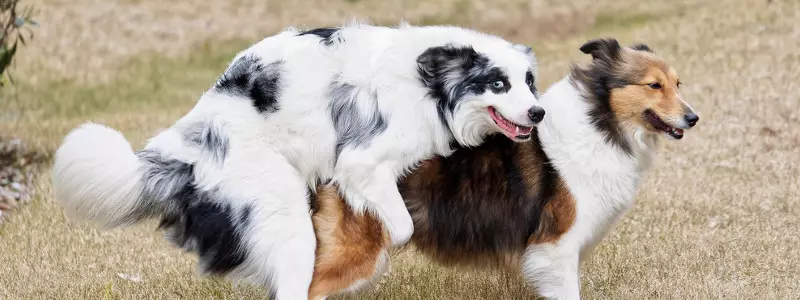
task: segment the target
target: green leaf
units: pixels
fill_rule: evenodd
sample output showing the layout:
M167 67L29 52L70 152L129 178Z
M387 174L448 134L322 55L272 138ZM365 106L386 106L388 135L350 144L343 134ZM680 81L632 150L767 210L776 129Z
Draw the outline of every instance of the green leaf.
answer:
M3 75L5 71L10 64L13 57L17 49L17 43L15 42L13 46L10 50L5 51L0 59L0 75Z

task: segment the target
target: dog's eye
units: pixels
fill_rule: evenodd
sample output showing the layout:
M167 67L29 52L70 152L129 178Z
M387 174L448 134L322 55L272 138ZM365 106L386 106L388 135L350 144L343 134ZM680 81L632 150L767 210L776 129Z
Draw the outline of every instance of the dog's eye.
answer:
M661 84L657 82L653 82L653 83L648 84L649 87L653 89L661 89Z
M499 89L504 87L504 82L499 80L498 81L494 81L492 84L492 87L496 89Z

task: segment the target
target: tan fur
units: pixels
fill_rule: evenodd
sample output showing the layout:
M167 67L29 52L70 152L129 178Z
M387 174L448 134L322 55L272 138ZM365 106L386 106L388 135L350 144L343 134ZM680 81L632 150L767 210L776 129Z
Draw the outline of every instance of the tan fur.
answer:
M641 125L651 130L655 130L643 117L643 112L647 109L651 109L666 122L682 118L685 110L678 87L679 79L675 71L660 58L648 52L623 48L623 58L622 75L637 84L626 86L622 88L612 89L610 103L616 117L624 124ZM661 89L653 89L647 85L653 82L661 83Z
M571 227L575 220L576 216L576 205L573 197L564 181L560 179L557 185L555 194L550 201L546 203L543 209L538 230L529 238L529 244L554 243L558 241Z
M555 189L555 194L543 207L538 229L528 240L528 244L550 243L554 243L559 240L562 235L567 232L574 222L576 215L576 206L573 198L568 188L559 176ZM531 144L524 144L519 146L516 152L516 157L520 168L520 172L525 181L528 195L535 197L539 192L541 185L539 181L544 177L541 161L545 158L541 154L534 150L535 145Z
M316 262L313 278L309 291L309 299L320 299L325 296L332 295L352 287L360 282L367 283L375 282L374 278L384 267L379 263L388 264L388 257L381 259L389 249L390 243L389 236L378 219L373 215L368 213L361 215L354 213L344 201L335 187L325 186L318 186L315 199L317 208L312 218L317 239Z

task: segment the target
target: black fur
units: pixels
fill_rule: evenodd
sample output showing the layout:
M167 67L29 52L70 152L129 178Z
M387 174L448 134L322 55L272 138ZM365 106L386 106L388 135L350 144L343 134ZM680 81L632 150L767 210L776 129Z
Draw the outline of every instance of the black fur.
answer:
M202 147L204 152L210 154L214 162L219 165L222 165L228 153L229 143L229 139L222 131L221 125L214 121L208 121L210 122L198 123L194 126L193 125L187 133L186 131L186 139L197 146Z
M196 251L200 258L200 265L205 273L222 275L234 269L243 263L248 254L241 238L242 231L248 226L250 215L252 208L247 206L238 211L229 205L230 201L220 201L213 191L201 191L193 185L187 185L178 195L175 200L178 206L175 211L163 217L159 227L167 230L171 241L177 245L189 251Z
M213 191L202 191L194 185L194 166L178 160L164 158L158 152L151 150L143 150L136 154L144 164L144 185L142 207L129 217L131 221L139 220L152 216L161 216L160 228L167 230L170 240L177 245L189 251L196 251L200 257L201 265L204 271L214 274L223 274L239 266L247 256L240 234L248 224L251 210L249 206L238 210L229 205L230 201L217 199L219 196Z
M278 102L281 91L281 81L282 61L277 61L264 65L259 58L251 55L246 55L234 61L216 85L216 90L230 95L244 97L250 99L258 112L263 113L274 113L279 109Z
M645 44L637 43L638 44L631 45L630 49L631 48L635 50L640 51L653 52L651 48Z
M580 51L586 54L590 54L593 59L597 59L608 62L614 62L619 60L621 53L621 47L617 40L608 38L606 39L600 39L590 40L580 47Z
M327 94L330 100L329 109L334 128L337 133L336 155L338 156L344 147L359 147L367 144L376 136L386 130L388 125L384 117L378 109L377 94L368 94L356 86L346 83L335 81L330 84ZM373 108L368 111L364 111L358 107L358 101L368 101L374 104ZM370 99L359 99L359 97L370 97Z
M463 97L469 94L479 95L484 93L488 90L494 93L507 93L511 87L506 74L499 68L491 66L491 62L489 58L468 46L463 46L445 45L447 46L433 47L428 49L417 58L419 80L430 90L429 95L436 100L439 115L442 120L447 120ZM502 88L496 88L491 85L496 81L504 82Z
M327 46L330 46L336 43L342 43L343 39L339 36L340 28L329 27L325 28L319 28L313 29L299 33L298 36L309 35L315 35L321 38L321 43Z
M139 207L132 212L129 217L125 218L125 222L131 222L159 215L169 208L168 203L173 200L183 187L191 183L193 179L192 166L183 162L177 160L164 158L159 152L152 150L141 150L136 153L136 155L143 165L142 184L143 190Z
M534 95L535 95L538 99L539 95L536 85L535 78L532 72L530 70L526 72L526 84L528 84L529 88Z
M526 247L528 239L538 230L544 205L553 197L558 176L540 146L534 132L534 142L519 145L499 135L490 136L485 143L475 148L461 148L447 158L436 158L434 166L417 172L400 183L399 187L410 213L417 218L422 218L423 222L415 221L414 245L424 251L432 251L448 259L463 257L485 256L490 258L502 253L522 253ZM536 178L524 178L522 169L535 170ZM533 194L524 181L538 183ZM521 151L527 151L531 155L521 155Z
M589 94L584 96L591 105L589 113L592 123L598 131L604 134L607 142L617 145L626 153L632 154L632 148L629 141L625 137L621 128L611 108L610 102L611 90L617 88L621 88L634 82L624 76L620 68L621 50L618 41L611 39L589 41L580 48L583 53L592 54L593 60L587 68L572 67L571 77L573 84L578 83L587 89Z

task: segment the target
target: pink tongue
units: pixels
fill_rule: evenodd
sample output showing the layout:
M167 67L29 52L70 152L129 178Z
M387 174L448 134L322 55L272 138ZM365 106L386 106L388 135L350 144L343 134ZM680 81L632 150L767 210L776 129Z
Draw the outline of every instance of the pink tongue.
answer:
M516 132L514 126L500 120L498 124L500 127L504 129L503 134L510 138L515 138L516 136Z
M503 134L510 138L515 138L520 135L525 135L530 134L533 128L527 127L519 127L519 131L516 125L505 119L496 111L492 111L493 116L494 116L497 123L503 129Z

